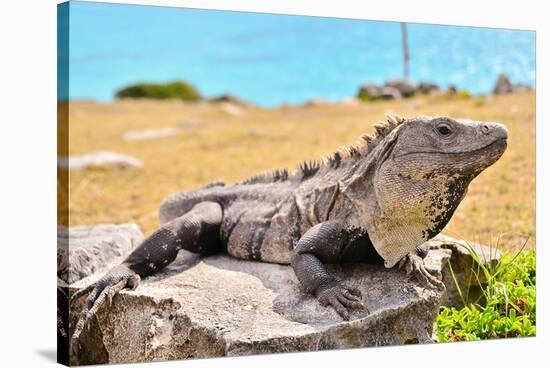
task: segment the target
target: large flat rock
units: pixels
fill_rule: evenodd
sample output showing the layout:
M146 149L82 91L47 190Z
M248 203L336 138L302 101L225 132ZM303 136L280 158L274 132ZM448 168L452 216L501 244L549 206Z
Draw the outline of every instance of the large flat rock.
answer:
M111 309L102 308L98 316L81 338L82 348L79 364L138 362L158 360L228 356L297 351L306 351L429 342L442 294L437 291L423 288L400 271L375 265L355 264L331 265L330 270L345 283L359 288L370 311L360 310L352 312L350 321L343 321L334 310L321 306L315 298L302 292L292 269L288 266L239 260L222 255L200 259L190 253L182 252L174 263L157 275L145 279L136 290L122 292L114 298ZM428 255L431 263L443 265L450 255L449 250L435 249ZM83 286L97 279L101 275L93 275L74 285ZM74 323L79 306L70 313Z
M425 260L426 267L436 273L441 273L448 290L442 292L426 288L397 269L385 269L382 265L354 264L328 265L330 271L346 284L359 288L370 311L354 310L349 321L343 321L333 309L321 306L315 298L302 292L292 269L288 266L240 260L223 255L201 258L183 250L173 263L157 274L143 280L135 291L125 290L115 297L110 308L103 307L81 335L82 348L78 357L72 357L73 364L116 363L242 355L392 345L430 342L435 318L441 305L461 306L456 284L464 291L472 286L472 259L467 248L472 246L485 262L494 262L500 255L486 247L440 236L429 242L431 250ZM121 257L101 258L101 270L71 285L72 290L90 284L102 276L105 270L120 263ZM111 247L120 249L117 240L96 244L106 255ZM71 318L73 325L84 300L83 298L72 305ZM75 232L88 247L102 237L90 237L85 241L82 228ZM455 274L454 278L450 274L449 262ZM122 247L129 253L133 247Z

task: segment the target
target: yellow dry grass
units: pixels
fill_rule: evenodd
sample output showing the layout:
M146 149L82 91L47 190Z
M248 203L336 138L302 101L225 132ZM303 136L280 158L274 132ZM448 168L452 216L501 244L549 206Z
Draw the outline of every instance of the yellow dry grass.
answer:
M489 98L467 98L443 96L428 96L398 101L354 104L335 104L312 106L290 106L271 109L241 108L242 115L234 115L221 105L203 103L193 104L176 101L121 101L105 104L88 101L71 102L69 110L69 153L73 155L105 150L132 155L144 162L145 168L94 168L70 173L70 225L137 222L148 235L158 226L157 211L161 200L170 193L192 189L213 180L220 180L231 183L268 169L296 166L302 160L315 159L332 152L338 147L354 143L361 133L374 131L372 125L390 112L404 116L425 115L444 115L505 123L509 130L509 148L501 160L481 174L471 185L468 194L445 230L448 235L486 243L499 237L504 248L517 248L529 236L529 247L535 246L535 93L523 93ZM128 130L177 128L179 135L149 140L127 142L121 137Z

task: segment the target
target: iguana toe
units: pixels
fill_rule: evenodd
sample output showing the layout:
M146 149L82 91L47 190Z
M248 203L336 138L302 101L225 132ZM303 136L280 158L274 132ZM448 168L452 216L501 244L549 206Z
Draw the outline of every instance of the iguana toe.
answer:
M95 316L100 307L106 302L110 307L113 296L128 286L129 281L131 287L135 287L139 282L139 276L124 265L119 265L111 270L100 279L89 286L77 291L72 295L71 300L74 301L84 294L89 293L84 303L84 305L74 328L70 343L70 354L77 359L80 347L79 339L83 330L89 326L88 321Z
M400 266L401 268L404 264L407 275L413 275L420 281L421 281L430 288L434 289L445 290L445 284L439 279L435 276L430 273L426 268L424 264L424 260L416 254L410 252L405 258L403 263L400 262Z
M323 306L332 306L338 314L345 320L349 320L349 309L365 309L368 313L368 309L364 304L360 302L361 298L361 292L357 289L337 284L324 290L318 294L318 299Z

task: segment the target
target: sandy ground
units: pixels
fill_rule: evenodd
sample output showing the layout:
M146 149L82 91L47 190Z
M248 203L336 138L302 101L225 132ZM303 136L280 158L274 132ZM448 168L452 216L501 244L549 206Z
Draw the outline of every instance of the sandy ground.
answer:
M137 222L147 236L158 226L157 212L160 201L170 193L195 188L217 179L231 184L264 170L287 167L294 168L300 161L320 158L345 145L353 144L361 133L372 132L374 123L385 119L385 113L395 113L407 117L418 115L444 115L505 123L509 130L509 148L500 160L474 180L465 199L444 231L448 235L493 245L498 241L501 248L517 249L528 239L527 247L535 247L535 93L531 92L512 95L470 98L443 96L426 96L397 101L362 103L317 104L310 106L286 106L270 109L261 109L230 104L188 103L176 101L147 101L127 100L104 104L91 101L70 102L68 114L60 114L62 126L67 115L69 119L69 153L73 155L99 151L110 151L130 155L142 161L144 168L97 167L70 172L70 225ZM66 201L65 186L66 173L59 172L60 202ZM67 215L60 204L59 219L67 223ZM60 150L67 149L62 145L64 131L60 131ZM128 134L148 139L126 139ZM155 136L154 131L175 133ZM60 112L66 111L67 105L59 105Z

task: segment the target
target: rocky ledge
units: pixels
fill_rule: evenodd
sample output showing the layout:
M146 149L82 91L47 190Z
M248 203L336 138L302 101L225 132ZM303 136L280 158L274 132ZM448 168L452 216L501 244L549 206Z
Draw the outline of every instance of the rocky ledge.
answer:
M222 255L202 259L182 250L175 262L158 274L143 280L136 290L122 292L114 298L110 309L103 307L80 338L82 347L79 357L72 357L73 363L85 364L139 362L172 359L198 358L298 351L307 351L431 342L433 324L442 300L450 298L446 293L425 288L399 270L370 265L356 264L330 265L330 270L345 283L359 288L370 311L357 310L352 313L349 321L344 321L331 309L323 307L311 296L301 291L292 269L288 266L239 260ZM458 259L456 242L448 237L433 242L425 262L430 271L442 274L450 292L454 294L447 268L447 260ZM98 272L71 285L72 290L95 281L103 272ZM74 324L84 298L72 305L71 318Z
M108 265L121 262L129 253L143 241L143 234L136 223L118 225L106 224L91 226L76 226L68 228L58 224L57 233L57 267L58 277L66 283L70 284L95 273L104 271Z

